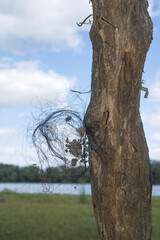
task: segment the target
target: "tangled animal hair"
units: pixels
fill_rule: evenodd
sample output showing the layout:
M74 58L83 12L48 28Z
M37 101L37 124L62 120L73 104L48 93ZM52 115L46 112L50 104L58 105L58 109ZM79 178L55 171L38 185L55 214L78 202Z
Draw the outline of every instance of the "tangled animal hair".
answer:
M54 111L46 116L42 116L32 134L32 141L38 155L39 160L42 164L47 162L49 166L57 164L61 165L65 165L66 168L74 167L78 164L84 167L82 173L74 177L80 178L88 169L87 165L88 159L88 141L85 129L85 126L83 118L78 112L66 109L59 109Z

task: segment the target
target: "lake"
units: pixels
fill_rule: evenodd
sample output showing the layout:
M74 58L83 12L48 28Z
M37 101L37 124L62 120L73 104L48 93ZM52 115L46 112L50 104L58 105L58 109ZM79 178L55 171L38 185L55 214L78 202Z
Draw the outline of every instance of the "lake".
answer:
M35 183L0 183L0 192L4 190L4 189L8 189L15 192L20 193L41 193L60 194L67 194L78 195L84 192L87 194L91 195L91 185L89 184L82 184L64 183L53 183L49 184ZM160 185L154 185L152 191L152 196L160 196Z

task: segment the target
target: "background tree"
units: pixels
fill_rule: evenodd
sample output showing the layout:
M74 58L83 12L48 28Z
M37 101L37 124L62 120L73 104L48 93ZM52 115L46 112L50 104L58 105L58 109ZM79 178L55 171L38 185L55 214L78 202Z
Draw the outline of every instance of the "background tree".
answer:
M160 182L160 162L156 161L151 161L152 175L152 181L153 185L157 185L158 184L159 186Z
M142 85L142 73L147 52L152 39L152 23L147 10L148 4L146 0L92 0L93 10L93 22L90 33L93 49L92 82L90 103L85 117L86 129L91 150L89 159L90 165L92 192L94 211L99 233L101 240L147 240L151 239L151 174L148 151L139 110L140 96Z

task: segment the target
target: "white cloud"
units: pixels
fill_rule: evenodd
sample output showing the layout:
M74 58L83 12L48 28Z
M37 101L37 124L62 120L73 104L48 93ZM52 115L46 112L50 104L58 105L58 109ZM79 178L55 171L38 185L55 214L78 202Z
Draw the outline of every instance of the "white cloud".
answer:
M157 71L157 72L154 79L152 79L152 83L151 81L148 87L149 87L149 93L148 104L147 104L143 106L147 106L143 109L141 116L144 123L144 126L148 144L149 148L150 155L151 159L156 160L160 160L160 71Z
M154 133L151 137L152 140L155 140L159 142L160 144L160 133Z
M15 132L15 129L13 128L0 128L0 137L4 137L3 138L7 136L8 137L12 136Z
M27 117L28 113L26 112L22 112L17 115L21 118Z
M160 145L159 145L155 142L151 141L153 142L149 142L149 152L152 160L159 160L160 162Z
M157 103L160 102L160 71L158 71L156 75L155 82L150 86L150 90L151 96L152 101L157 102Z
M34 152L35 152L33 147L28 141L27 143L26 133L25 135L26 130L20 128L22 127L18 126L18 128L11 128L7 127L3 128L0 128L0 163L8 164L12 164L22 166L30 165L34 163L37 158L37 157Z
M149 151L151 159L156 160L160 160L160 109L156 108L154 111L154 108L150 108L146 110L146 111L141 114L142 115L142 119L144 123L144 125L147 141L149 149Z
M57 73L51 70L46 72L40 69L39 65L41 64L37 61L19 62L14 63L10 61L4 60L0 64L5 63L5 68L0 68L0 107L2 108L14 106L27 105L32 105L36 103L40 100L39 102L59 100L57 101L63 100L67 95L71 86L75 83L76 79L74 78L68 78Z
M30 165L34 163L33 160L31 160L24 155L21 148L17 146L18 147L12 146L0 146L0 163L7 164L12 164L22 166Z
M11 143L12 142L16 143L14 142L16 142L15 136L16 137L17 132L15 128L7 127L2 128L1 126L0 131L0 146L5 146Z
M18 51L19 45L24 40L26 45L28 40L31 47L31 40L34 47L37 47L37 44L48 44L54 49L61 47L69 47L75 49L79 47L82 41L80 36L76 31L80 29L76 26L76 22L81 21L92 12L91 7L88 0L81 0L77 1L73 0L33 0L13 0L0 0L0 46L11 50Z
M153 112L149 110L145 111L147 112L142 112L141 116L142 116L143 121L145 124L149 124L151 126L149 127L154 127L160 129L160 112L158 110L155 112Z
M149 8L148 8L150 16L153 17L155 17L160 16L160 4L159 0L149 0Z
M151 135L148 140L148 144L149 146L151 159L156 160L160 160L160 132L155 132L152 134Z
M151 80L148 86L149 92L148 104L146 105L146 109L143 109L142 114L142 118L144 122L145 123L150 125L150 127L156 128L160 129L160 93L160 69L156 74L154 79Z

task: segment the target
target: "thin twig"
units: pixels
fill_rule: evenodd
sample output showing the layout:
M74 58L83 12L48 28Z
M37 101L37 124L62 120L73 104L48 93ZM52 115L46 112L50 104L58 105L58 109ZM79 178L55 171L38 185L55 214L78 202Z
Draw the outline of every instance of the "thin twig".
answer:
M87 23L85 22L94 14L90 14L89 16L85 18L82 22L76 23L76 24L80 27L84 24L91 24L91 21L90 21Z
M141 86L141 90L145 91L144 99L145 98L147 98L149 94L148 88L142 87Z
M91 90L86 92L82 92L74 90L70 90L70 91L75 93L82 94L90 93L91 91Z

